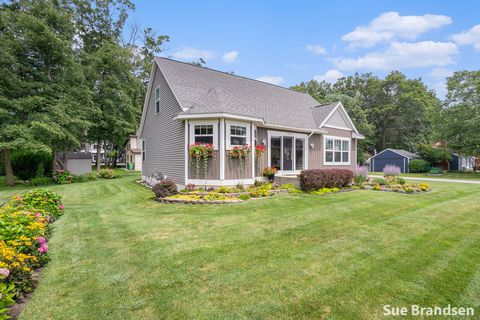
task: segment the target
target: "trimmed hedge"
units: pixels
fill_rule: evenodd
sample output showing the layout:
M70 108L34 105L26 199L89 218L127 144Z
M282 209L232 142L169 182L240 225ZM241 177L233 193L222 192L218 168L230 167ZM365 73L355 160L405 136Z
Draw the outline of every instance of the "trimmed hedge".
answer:
M312 169L308 170L303 170L300 174L300 187L303 191L308 192L316 190L323 188L340 188L345 187L351 184L353 179L353 172L348 169Z
M409 161L409 172L412 173L424 173L429 171L430 169L430 164L428 161L421 159L414 159Z
M12 153L11 158L12 168L15 175L21 180L30 180L34 178L45 177L50 177L52 174L52 158L50 154L46 152L39 152L20 151Z

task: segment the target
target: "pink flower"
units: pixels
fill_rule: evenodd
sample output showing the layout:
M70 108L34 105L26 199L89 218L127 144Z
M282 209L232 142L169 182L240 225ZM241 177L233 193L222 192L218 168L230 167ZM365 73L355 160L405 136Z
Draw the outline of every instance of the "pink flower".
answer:
M59 208L61 210L65 209L64 208L64 205L60 205Z
M9 276L10 272L10 270L6 268L0 268L0 275L3 275L5 279L6 278Z
M24 205L21 203L19 203L18 206L21 207Z
M39 212L38 212L34 214L36 215L34 216L38 217L42 217L42 214Z
M42 243L44 244L41 244L40 248L38 248L38 251L41 253L46 253L48 250L48 245L46 243Z
M45 244L47 242L45 238L41 236L39 236L37 240L40 244Z

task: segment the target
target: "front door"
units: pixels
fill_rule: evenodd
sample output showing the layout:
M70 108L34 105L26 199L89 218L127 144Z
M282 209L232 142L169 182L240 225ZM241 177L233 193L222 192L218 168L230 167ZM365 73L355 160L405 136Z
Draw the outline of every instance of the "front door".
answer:
M305 139L296 137L288 136L270 136L270 165L276 168L280 171L299 171L304 169Z

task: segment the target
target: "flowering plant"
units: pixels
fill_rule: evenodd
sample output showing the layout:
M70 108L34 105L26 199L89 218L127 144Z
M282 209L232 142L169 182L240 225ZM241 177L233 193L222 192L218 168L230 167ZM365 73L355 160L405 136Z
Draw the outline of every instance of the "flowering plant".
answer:
M269 180L273 180L274 176L278 171L279 170L275 167L265 167L263 170L263 176L265 176L269 178Z
M190 161L191 160L195 159L196 163L196 176L198 177L199 176L200 164L200 160L204 159L203 160L204 168L204 177L207 178L208 176L208 158L214 155L214 148L213 144L209 144L195 143L196 144L191 144L188 148L190 157Z
M396 177L400 175L401 171L400 167L393 165L389 165L387 164L383 169L384 177Z
M60 184L68 184L72 183L73 175L67 170L59 169L55 171L55 172L53 175L53 179L55 183Z
M255 148L255 155L256 157L260 157L263 156L266 150L265 146L261 145L256 145Z
M368 167L364 166L356 166L354 174L354 183L357 185L361 185L367 181L368 177Z
M228 152L228 156L230 160L230 164L232 164L232 159L234 158L239 159L239 163L240 175L242 176L243 169L244 165L244 163L243 159L246 159L249 154L251 150L251 148L247 143L246 145L240 146L235 146L230 150Z

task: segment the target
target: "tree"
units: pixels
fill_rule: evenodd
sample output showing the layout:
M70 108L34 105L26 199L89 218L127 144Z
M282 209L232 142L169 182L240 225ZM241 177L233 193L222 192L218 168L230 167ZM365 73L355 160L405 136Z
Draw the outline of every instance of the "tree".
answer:
M0 82L0 118L3 124L0 130L0 142L7 175L7 184L12 184L11 170L9 168L9 149L42 149L52 151L54 155L57 149L79 144L83 132L89 125L85 119L89 108L89 96L83 83L83 77L80 66L75 60L72 50L74 28L71 22L71 10L55 1L34 1L22 0L8 4L2 4L0 28L1 63L0 67L2 76Z
M435 148L430 145L426 144L422 144L418 146L419 156L420 154L421 158L429 162L432 166L439 165L447 161L451 161L451 154L447 149L441 148Z
M447 79L447 94L441 116L441 123L439 133L440 137L447 141L449 148L460 154L471 155L480 155L480 135L479 131L480 125L480 71L460 71L455 73Z

